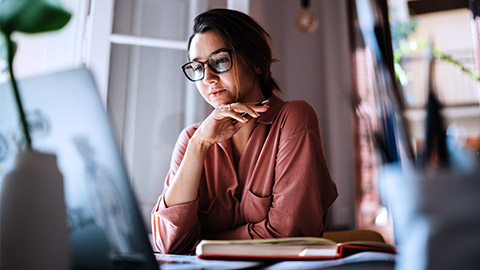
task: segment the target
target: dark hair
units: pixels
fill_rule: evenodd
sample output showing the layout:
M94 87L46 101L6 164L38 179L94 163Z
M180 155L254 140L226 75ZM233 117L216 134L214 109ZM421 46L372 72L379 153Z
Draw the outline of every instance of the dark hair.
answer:
M258 76L260 83L262 92L265 97L269 97L274 90L281 91L272 76L270 68L273 61L272 50L272 40L269 34L257 23L249 16L241 12L227 9L212 9L197 15L194 21L193 32L188 41L188 50L190 50L191 41L196 34L205 32L212 30L222 37L235 55L241 56L252 69L259 68L261 72Z

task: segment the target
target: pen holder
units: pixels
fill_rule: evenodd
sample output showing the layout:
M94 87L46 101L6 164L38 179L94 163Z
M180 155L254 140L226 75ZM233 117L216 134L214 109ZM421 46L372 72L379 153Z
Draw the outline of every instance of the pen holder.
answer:
M404 270L429 269L478 269L478 250L480 250L480 171L476 170L467 171L443 170L430 174L414 169L400 171L399 167L384 167L379 178L379 189L382 199L391 211L394 224L395 236L399 251L396 269Z
M65 202L64 197L63 178L57 167L56 156L31 151L18 151L16 158L16 163L14 169L4 177L1 187L0 202L0 270L20 269L24 270L35 269L55 269L62 270L70 268L70 253Z

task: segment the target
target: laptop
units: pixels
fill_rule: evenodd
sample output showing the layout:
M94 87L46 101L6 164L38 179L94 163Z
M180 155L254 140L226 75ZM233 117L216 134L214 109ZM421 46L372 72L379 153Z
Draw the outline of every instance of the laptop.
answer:
M59 168L64 177L65 197L67 207L68 223L71 248L71 261L74 269L158 269L158 268L136 200L131 188L109 121L99 97L95 83L89 71L84 67L22 80L19 84L31 132L33 148L37 151L56 154ZM17 143L21 137L18 114L9 82L0 85L0 180L12 168L17 150Z
M96 85L90 71L83 67L25 79L18 82L28 121L34 149L41 152L56 154L58 166L64 178L65 197L67 209L72 268L93 270L124 269L239 269L259 266L260 262L202 260L194 256L173 255L154 253L135 197L131 187L110 121L100 100ZM22 138L19 119L10 83L0 84L0 182L13 167L19 141ZM28 246L24 252L28 253Z

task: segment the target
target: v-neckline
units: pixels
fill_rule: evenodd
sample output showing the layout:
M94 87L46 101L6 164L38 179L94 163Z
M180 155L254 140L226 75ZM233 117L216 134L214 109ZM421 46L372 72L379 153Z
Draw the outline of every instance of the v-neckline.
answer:
M250 143L251 138L256 126L258 126L257 125L256 121L253 125L253 127L246 141L241 153L238 156L238 160L237 158L235 152L236 154L236 150L235 145L233 141L233 137L231 138L230 139L230 147L231 145L233 163L236 169L237 173L238 173L240 168L241 162L245 153L245 151Z

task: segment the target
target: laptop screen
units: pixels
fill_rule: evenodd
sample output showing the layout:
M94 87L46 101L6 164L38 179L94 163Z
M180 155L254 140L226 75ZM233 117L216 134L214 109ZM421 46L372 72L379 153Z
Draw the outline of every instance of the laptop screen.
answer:
M27 79L18 82L31 133L33 148L37 151L56 154L59 168L64 178L65 196L67 208L71 250L71 259L74 269L158 269L140 212L124 167L109 120L101 103L93 78L87 69L80 68ZM19 119L11 88L7 82L0 86L0 180L13 168L18 143L22 138Z

